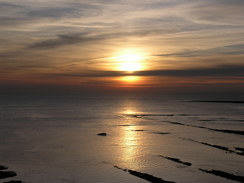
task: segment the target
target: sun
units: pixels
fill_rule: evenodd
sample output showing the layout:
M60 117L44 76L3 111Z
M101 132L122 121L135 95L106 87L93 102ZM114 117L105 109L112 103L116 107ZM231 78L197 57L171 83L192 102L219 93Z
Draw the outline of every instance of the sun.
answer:
M145 57L142 53L134 51L135 50L131 50L127 51L121 52L118 54L118 56L113 57L113 59L117 64L116 63L117 67L116 70L131 72L142 70L143 70L144 66Z
M141 70L141 64L139 63L127 62L123 62L125 63L121 63L120 67L119 65L119 70L124 71L132 72L135 71Z
M122 71L126 71L130 72L137 71L142 69L142 63L141 63L143 59L144 58L140 55L136 53L128 53L130 54L126 54L118 56L117 59L119 61L119 65L118 69Z
M126 54L118 56L117 59L120 61L137 62L142 60L142 56L139 56L141 55L134 53L135 54L131 53L133 54L128 53L130 54Z

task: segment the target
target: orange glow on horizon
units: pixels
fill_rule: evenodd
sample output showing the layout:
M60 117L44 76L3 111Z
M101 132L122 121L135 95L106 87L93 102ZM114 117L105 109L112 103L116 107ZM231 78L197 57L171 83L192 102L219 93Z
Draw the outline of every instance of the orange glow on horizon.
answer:
M134 83L140 80L140 77L138 76L125 76L121 78L122 81L130 83Z

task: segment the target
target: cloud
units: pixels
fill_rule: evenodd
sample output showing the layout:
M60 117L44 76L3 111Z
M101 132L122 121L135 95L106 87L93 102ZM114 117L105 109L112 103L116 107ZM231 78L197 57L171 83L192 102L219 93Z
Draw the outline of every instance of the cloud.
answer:
M185 13L186 17L194 21L201 23L209 24L230 25L244 25L243 19L244 15L244 10L243 12L244 5L244 1L240 0L235 0L231 1L227 0L207 0L203 1L198 1L192 2L182 6L186 9Z
M109 32L111 33L106 33L86 32L73 34L59 35L55 38L40 41L28 46L28 48L40 49L44 49L55 48L70 45L81 43L87 43L91 42L102 41L112 39L116 40L121 39L133 37L132 38L138 37L143 38L161 34L163 30L153 29L151 30L136 30L128 31L130 30L118 31L120 30ZM166 30L162 33L170 32L172 32L172 30Z
M205 56L222 55L244 55L244 44L236 44L232 45L223 46L215 48L214 48L202 50L190 51L181 52L168 54L161 54L155 56L164 56L162 57L168 56L185 57L192 57Z
M100 6L89 3L84 3L68 2L70 3L64 2L57 3L53 2L45 2L41 3L35 2L27 2L29 3L23 1L22 3L12 2L11 3L7 2L0 2L0 22L2 26L13 26L25 24L38 24L42 21L47 20L58 20L62 21L68 19L72 22L72 19L83 17L95 17L101 14L102 10Z
M0 2L0 10L2 11L9 12L7 11L12 11L23 10L24 8L24 6L17 4L15 4L7 2Z
M110 77L131 76L159 76L180 77L193 77L224 76L244 76L244 65L219 65L219 66L208 68L195 68L191 69L165 70L155 70L141 71L137 71L130 73L123 71L94 71L96 70L87 71L83 73L68 73L56 74L55 76L77 77Z
M50 18L54 19L61 18L80 17L85 16L96 16L100 14L101 12L101 11L98 6L89 4L79 3L71 3L69 4L65 4L62 6L58 5L57 7L44 7L32 10L26 11L24 14L29 17L36 18Z
M82 36L78 35L61 35L57 37L59 38L46 40L39 42L38 42L28 47L31 48L43 48L45 49L58 47L66 45L70 45L79 43L83 42L88 42L101 39L102 38L91 37L83 35Z
M215 67L209 68L198 68L194 69L176 70L162 70L144 71L140 71L136 73L136 75L143 76L164 76L183 77L199 77L206 76L244 76L244 65L237 65L239 66L233 65L224 65L222 66Z

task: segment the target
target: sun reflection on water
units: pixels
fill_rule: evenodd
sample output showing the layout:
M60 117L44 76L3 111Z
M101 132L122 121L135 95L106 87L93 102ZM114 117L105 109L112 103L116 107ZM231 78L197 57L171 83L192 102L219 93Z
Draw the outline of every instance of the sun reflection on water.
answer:
M137 141L135 131L135 126L126 126L124 130L124 146L129 147L133 147L134 145L134 148L137 144Z
M126 124L121 127L121 134L120 138L121 152L120 151L121 157L120 155L121 160L125 165L128 168L134 169L138 169L140 165L140 158L142 153L140 152L142 145L142 141L141 134L139 131L139 127L140 127L138 119L136 119L129 116L133 115L138 113L136 109L132 107L131 107L124 110L123 113L125 116Z
M138 139L138 136L136 132L136 126L132 126L133 125L129 126L125 126L123 130L123 135L120 137L122 138L121 142L123 147L122 150L122 160L131 168L137 168L138 166L137 158L139 154L138 149L138 145L139 147L140 143Z
M142 150L145 146L144 147L143 142L144 136L142 131L143 131L141 124L141 119L133 117L135 116L133 115L139 114L141 110L140 109L140 105L133 99L128 99L124 100L124 102L121 106L120 110L120 114L122 117L122 123L120 123L117 133L119 134L118 140L117 142L119 146L118 153L118 164L122 167L129 169L139 170L144 161L143 156L144 158L144 154Z

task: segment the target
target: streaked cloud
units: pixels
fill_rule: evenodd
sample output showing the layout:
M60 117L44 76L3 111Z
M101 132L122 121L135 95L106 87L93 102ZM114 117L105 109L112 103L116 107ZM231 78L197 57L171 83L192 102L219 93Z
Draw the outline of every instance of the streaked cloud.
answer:
M63 73L53 74L56 76L60 76L65 77L63 76L70 77L109 77L130 76L161 76L180 77L184 77L215 76L228 76L230 77L235 76L239 76L244 77L244 64L242 65L221 65L213 67L207 68L202 68L182 69L155 70L139 71L132 72L118 71L109 71L89 70L83 73Z
M50 48L59 47L65 45L69 45L83 42L89 42L94 40L98 40L99 38L92 37L94 38L92 38L88 36L72 35L61 35L57 37L59 38L47 40L36 43L35 43L29 47L32 48Z
M208 0L204 1L195 1L195 3L191 3L187 9L186 13L191 20L198 22L207 24L234 25L244 25L243 22L243 18L244 14L243 10L244 2L240 0L235 0L231 1L225 0Z
M235 45L231 45L214 48L201 50L189 51L182 52L178 53L167 54L155 55L158 56L169 56L186 57L191 57L202 56L219 55L244 55L244 44L237 44Z

